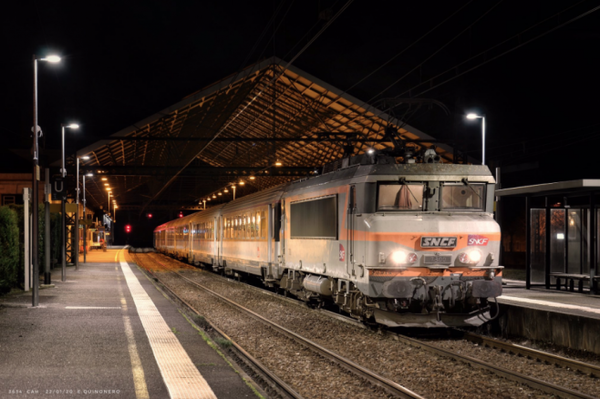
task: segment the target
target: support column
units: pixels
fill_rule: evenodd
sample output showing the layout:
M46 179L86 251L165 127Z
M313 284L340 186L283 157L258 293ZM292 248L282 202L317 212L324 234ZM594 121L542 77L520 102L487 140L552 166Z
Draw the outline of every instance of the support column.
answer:
M31 265L30 262L30 247L30 240L31 240L29 227L30 223L29 216L30 215L29 208L30 194L31 188L23 188L24 214L24 277L24 291L27 292L29 291L29 282L30 278L29 273Z
M594 194L593 191L590 195L590 223L589 227L590 233L590 241L588 246L590 266L590 292L595 295L598 294L598 284L594 277L597 276L597 266L596 251L598 243L597 241L598 239L596 232L596 228L597 222L595 205L594 198Z
M531 289L531 225L530 202L530 197L526 195L525 199L526 215L526 289Z
M545 286L548 290L550 287L550 280L551 258L551 215L549 202L549 198L545 196L545 213L546 217L545 228L545 250L546 254L545 259Z
M51 233L50 204L49 199L51 194L50 177L50 173L49 168L45 168L45 196L44 200L45 208L45 237L44 241L45 245L45 254L44 277L44 285L51 285L51 274L50 270L51 260Z

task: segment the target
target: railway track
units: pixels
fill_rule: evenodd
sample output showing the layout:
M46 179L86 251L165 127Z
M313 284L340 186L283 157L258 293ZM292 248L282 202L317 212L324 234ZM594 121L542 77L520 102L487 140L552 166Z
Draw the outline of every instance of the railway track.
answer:
M519 356L523 356L532 359L568 369L575 370L595 378L600 378L600 366L595 365L560 356L519 345L505 342L492 338L468 332L463 332L463 338L471 342L488 347L496 349Z
M398 334L394 334L395 339L413 347L423 349L434 354L450 358L454 360L466 363L473 367L492 372L497 375L519 383L524 384L532 388L563 398L574 398L597 399L597 396L593 396L554 384L550 382L524 375L522 373L497 366L486 361L481 360L439 347L439 346ZM477 336L481 342L499 341L471 334L471 338L475 340ZM568 359L563 359L565 364L570 364L579 363L584 366L586 364ZM533 353L534 350L525 351L523 346L523 353ZM489 346L494 347L490 342ZM549 357L554 355L546 354ZM538 351L541 355L543 352ZM593 367L593 365L586 365Z
M181 278L193 285L207 292L237 309L264 323L280 333L316 352L323 357L345 368L370 383L383 389L392 395L403 398L422 398L422 397L404 387L365 368L343 357L312 341L297 334L292 331L269 320L235 302L180 274L175 273Z
M288 399L302 399L304 398L274 373L272 372L242 347L233 340L223 331L205 319L204 323L208 324L210 328L217 332L219 336L231 343L232 347L230 353L232 353L238 362L244 365L246 369L252 370L252 374L263 382L262 386L272 393L276 393L279 397ZM174 291L166 284L162 283L157 274L148 269L144 268L144 271L150 275L154 280L161 283L161 288L167 291L168 295L175 299L187 310L198 317L203 319L203 316L189 303ZM139 265L137 254L130 254L137 264ZM155 259L149 258L154 262L164 267L165 265Z
M507 379L524 384L550 394L566 398L597 398L597 396L591 396L542 380L526 376L521 373L512 371L480 360L438 347L438 346L397 333L386 331L385 333L404 343L413 347L424 349L431 353L443 356L466 363L474 367L486 370ZM600 378L600 367L592 364L586 363L518 345L505 342L493 338L458 330L461 334L463 339L474 343L505 352L554 365L567 369L575 370L595 378ZM354 319L327 311L321 311L329 317L332 317L360 327L365 326ZM255 289L268 295L281 296L257 287L250 286L251 289ZM285 297L284 300L297 304L302 304L304 302ZM232 283L238 284L238 282L228 279Z
M567 398L593 398L597 396L592 396L538 379L526 376L521 373L502 368L478 359L460 354L423 341L392 333L388 332L384 333L392 336L397 340L407 345L467 364L474 368L486 370L504 378L520 383L555 396ZM551 364L555 364L573 370L577 370L588 375L598 377L600 370L597 366L587 364L570 359L563 358L543 352L537 351L527 348L509 344L489 338L465 332L464 338L480 345L498 349L506 352L516 354ZM232 301L205 287L201 288L233 306L237 306ZM176 272L178 277L184 279L190 284L197 286L201 285ZM263 317L245 308L245 311L257 318ZM284 328L277 326L287 333L296 334ZM250 287L257 290L266 292L258 287ZM239 284L229 279L225 279L232 283ZM290 299L277 296L282 299L291 301ZM338 319L341 315L332 314ZM276 295L267 291L268 295Z
M173 271L169 274L174 275L199 289L203 290L221 301L263 323L279 333L309 349L324 358L354 374L374 386L380 388L393 397L404 398L424 399L423 397L398 384L371 371L291 331L265 318L235 302L184 276L177 272ZM246 351L223 332L213 325L210 325L221 335L227 339L251 362L272 380L275 385L289 397L294 398L301 398L301 396L275 374L261 364ZM179 295L168 287L168 284L163 283L158 275L147 270L155 280L159 281L169 292L173 296L179 301L196 314L200 316L199 312L195 309ZM152 261L160 263L156 260Z

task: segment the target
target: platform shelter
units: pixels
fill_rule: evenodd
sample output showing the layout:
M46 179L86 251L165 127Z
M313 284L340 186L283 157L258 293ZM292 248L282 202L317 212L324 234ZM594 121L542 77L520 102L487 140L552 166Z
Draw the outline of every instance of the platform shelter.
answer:
M496 191L497 197L524 197L526 210L526 287L539 286L598 294L598 285L600 281L598 270L598 258L600 251L598 239L600 207L598 203L600 192L600 179L584 179L501 189Z

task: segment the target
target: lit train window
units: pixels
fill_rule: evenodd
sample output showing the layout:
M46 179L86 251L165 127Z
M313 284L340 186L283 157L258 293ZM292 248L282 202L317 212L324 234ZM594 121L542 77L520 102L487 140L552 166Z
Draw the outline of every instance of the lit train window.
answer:
M460 183L455 184L444 184L441 189L441 209L446 210L474 210L479 211L484 209L485 200L485 184L477 184L471 183L467 185Z
M267 224L266 212L264 210L261 212L260 223L261 238L266 239L268 231Z
M415 183L405 184L393 183L391 184L380 184L378 191L378 204L377 208L379 211L394 210L423 210L423 203L424 183Z

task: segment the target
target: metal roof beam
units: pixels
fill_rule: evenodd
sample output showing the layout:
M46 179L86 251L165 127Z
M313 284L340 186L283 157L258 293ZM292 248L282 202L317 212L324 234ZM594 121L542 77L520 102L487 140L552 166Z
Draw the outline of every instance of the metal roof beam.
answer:
M305 176L310 174L320 167L278 167L265 169L265 167L187 167L184 172L178 175L184 177L204 176L208 175L213 176L239 176L250 175L270 177L275 176ZM151 166L126 166L110 165L108 166L88 166L80 167L80 173L92 172L98 176L171 176L181 168L177 167Z

